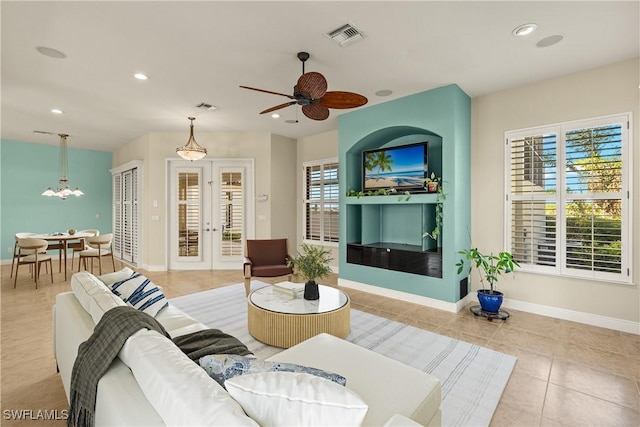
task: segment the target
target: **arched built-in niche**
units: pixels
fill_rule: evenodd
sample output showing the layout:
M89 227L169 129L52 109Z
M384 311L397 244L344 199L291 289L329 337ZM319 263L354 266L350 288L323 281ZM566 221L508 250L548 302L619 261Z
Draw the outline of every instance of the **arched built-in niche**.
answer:
M355 143L346 153L347 169L346 180L348 189L352 189L358 191L362 189L362 152L373 149L405 145L426 141L428 142L428 173L434 172L438 176L442 176L442 137L426 129L410 126L391 126L372 132Z

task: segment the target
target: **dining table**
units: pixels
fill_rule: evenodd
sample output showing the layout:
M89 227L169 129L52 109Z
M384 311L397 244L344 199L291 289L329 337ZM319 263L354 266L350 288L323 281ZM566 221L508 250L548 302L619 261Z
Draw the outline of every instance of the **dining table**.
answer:
M59 249L59 273L62 269L62 260L64 257L64 272L65 282L67 279L67 253L70 241L79 240L94 236L92 233L82 232L77 232L73 234L69 234L68 232L56 232L52 233L37 234L29 237L45 240L49 242L58 242L58 246L48 248L51 249Z

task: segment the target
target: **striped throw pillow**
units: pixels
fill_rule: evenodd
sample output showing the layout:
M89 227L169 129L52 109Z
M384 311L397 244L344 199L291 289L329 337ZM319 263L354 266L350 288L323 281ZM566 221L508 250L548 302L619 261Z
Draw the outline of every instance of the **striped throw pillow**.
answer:
M155 317L159 311L168 305L168 302L160 288L143 275L139 273L134 273L131 277L114 283L110 288L112 292L126 303L137 309Z

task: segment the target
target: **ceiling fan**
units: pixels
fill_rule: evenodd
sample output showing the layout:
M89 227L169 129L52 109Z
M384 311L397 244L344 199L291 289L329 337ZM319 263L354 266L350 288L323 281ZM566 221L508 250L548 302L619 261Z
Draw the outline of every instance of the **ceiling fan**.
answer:
M347 109L362 106L368 102L367 98L359 94L345 91L327 91L327 82L324 76L317 72L311 72L305 73L304 65L310 56L308 52L300 52L296 55L302 63L302 74L294 87L293 95L281 93L245 86L239 86L242 88L283 96L293 100L288 102L274 106L263 111L259 114L265 114L296 104L301 105L303 114L310 119L320 121L329 118L329 108L340 109Z

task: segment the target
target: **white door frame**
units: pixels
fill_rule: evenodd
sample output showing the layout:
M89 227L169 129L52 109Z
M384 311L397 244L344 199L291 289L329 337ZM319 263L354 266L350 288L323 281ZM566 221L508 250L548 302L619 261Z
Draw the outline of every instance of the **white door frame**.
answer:
M255 196L254 173L254 159L245 159L207 158L194 162L176 158L167 160L167 175L168 179L167 194L167 264L169 270L200 270L223 269L242 269L242 253L237 256L223 259L221 255L221 244L222 230L220 218L220 183L216 182L220 171L226 169L242 170L243 176L244 206L244 233L242 237L243 247L245 239L255 235ZM177 182L176 177L179 170L189 170L200 171L201 201L201 219L198 257L177 257L177 205L174 201L177 190Z

